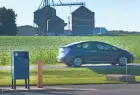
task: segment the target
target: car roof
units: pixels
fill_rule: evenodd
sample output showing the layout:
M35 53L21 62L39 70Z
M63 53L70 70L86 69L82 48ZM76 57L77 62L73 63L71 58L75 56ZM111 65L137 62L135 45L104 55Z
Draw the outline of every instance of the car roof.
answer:
M61 46L62 47L69 47L79 44L87 42L92 42L96 43L96 42L100 43L104 43L105 42L97 41L78 41L80 42L75 42Z

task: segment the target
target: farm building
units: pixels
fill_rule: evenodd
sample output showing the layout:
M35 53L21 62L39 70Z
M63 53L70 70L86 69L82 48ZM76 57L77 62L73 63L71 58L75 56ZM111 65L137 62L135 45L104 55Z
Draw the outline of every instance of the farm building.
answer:
M34 12L34 21L37 26L38 26L39 30L38 34L40 35L44 35L43 36L48 34L55 35L64 34L64 28L66 24L65 25L64 20L57 16L56 15L56 10L53 8L49 6L47 6L43 8Z
M71 30L64 30L64 35L67 36L71 36Z
M95 27L94 30L94 34L108 34L108 32L106 28L104 27Z
M37 28L36 28L32 26L26 25L24 26L18 26L17 29L17 36L35 36L37 31Z
M71 36L71 30L64 30L64 32L60 34L57 35L59 36ZM49 31L47 35L50 36L55 36L55 33L50 32Z
M94 31L95 23L94 14L95 16L94 12L90 11L89 9L84 6L82 6L80 7L73 12L72 15L72 35L75 36L81 36L92 35Z
M51 19L56 16L56 10L53 8L49 6L47 6L34 12L34 20L35 24L43 30L44 29L46 29L47 24L47 20Z
M49 20L48 22L48 26L47 27L48 33L52 33L57 36L63 34L64 34L64 28L66 24L65 24L63 19L62 19L57 16L55 17L54 18Z

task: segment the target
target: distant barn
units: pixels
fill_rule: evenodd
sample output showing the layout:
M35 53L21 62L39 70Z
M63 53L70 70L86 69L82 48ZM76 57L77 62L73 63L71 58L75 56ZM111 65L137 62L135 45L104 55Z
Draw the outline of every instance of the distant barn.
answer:
M37 31L37 28L34 27L29 25L24 25L26 26L18 26L17 29L17 36L35 36Z

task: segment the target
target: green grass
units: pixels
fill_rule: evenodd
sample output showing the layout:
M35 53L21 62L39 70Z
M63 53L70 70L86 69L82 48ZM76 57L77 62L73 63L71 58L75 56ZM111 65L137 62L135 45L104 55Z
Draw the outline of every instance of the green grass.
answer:
M135 63L140 63L140 38L139 40L140 35L136 36L130 36L132 35L127 36L125 35L123 36L80 36L82 37L77 36L73 37L69 36L68 37L64 36L54 36L39 37L41 36L35 37L37 36L25 37L19 36L13 37L1 36L0 39L0 65L10 65L11 63L11 51L14 50L28 50L30 53L30 62L32 65L36 64L36 61L40 59L43 60L46 65L49 64L58 64L56 60L56 57L58 52L58 48L63 45L66 44L77 41L93 40L106 42L121 48L127 49L128 50L135 54L136 58Z
M113 83L121 83L123 82L113 81L107 81L105 78L105 74L109 74L113 73L120 74L124 74L125 72L125 68L106 69L106 70L103 68L94 69L86 68L68 68L64 69L48 69L43 71L43 81L44 85L51 85L62 84L60 85L69 84L96 84ZM6 86L11 85L11 72L9 71L4 70L0 70L0 86ZM37 71L33 70L31 71L30 72L30 84L33 85L37 85ZM135 67L133 72L130 73L136 75L136 81L139 82L140 82L140 71L138 67ZM17 85L24 85L24 80L17 80ZM128 68L129 73L132 68Z
M79 84L83 83L81 84L88 83L102 83L106 82L108 83L104 78L104 76L91 71L91 70L80 68L78 69L49 69L44 71L43 74L43 79L44 85L53 84ZM11 82L11 78L10 71L0 71L0 85L9 85ZM30 80L32 85L36 85L37 83L37 72L35 71L31 71L30 74ZM24 83L24 81L22 81L18 80L17 83L19 85L23 85Z

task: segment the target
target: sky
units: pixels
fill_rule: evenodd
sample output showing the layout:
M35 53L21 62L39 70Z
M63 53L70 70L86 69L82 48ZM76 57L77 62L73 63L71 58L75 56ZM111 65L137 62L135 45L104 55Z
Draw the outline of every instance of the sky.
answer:
M60 0L64 3L71 3L80 2L84 2L86 3L86 7L92 11L95 12L95 27L106 27L106 29L111 30L121 30L136 31L140 31L140 0ZM37 10L42 0L0 0L0 7L4 7L9 8L14 10L17 15L17 19L16 20L17 26L28 25L33 25L33 16L34 16L33 12ZM68 16L70 16L70 7L68 6L64 7L64 6L62 7L55 7L57 12L57 14L60 18L64 19L67 24L68 21ZM71 7L71 11L77 10L76 9L81 6L73 6ZM59 0L53 0L56 2L54 3L59 3Z

